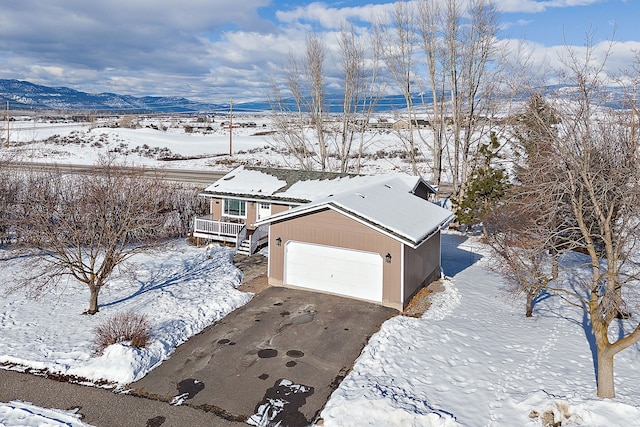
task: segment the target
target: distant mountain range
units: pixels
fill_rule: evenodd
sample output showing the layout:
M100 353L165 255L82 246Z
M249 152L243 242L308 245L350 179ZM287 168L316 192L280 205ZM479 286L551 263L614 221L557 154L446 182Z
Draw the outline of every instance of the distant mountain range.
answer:
M147 113L227 113L230 105L197 102L181 97L157 97L151 96L139 97L109 93L88 93L64 87L50 87L17 80L0 79L0 110L3 110L8 101L10 110L44 111L43 110L78 112ZM400 95L388 95L378 101L376 111L381 112L398 111L406 109L404 98ZM232 109L236 112L265 112L271 109L267 101L235 102ZM626 108L622 91L616 88L606 88L612 99L608 106L615 108ZM559 92L567 99L574 98L575 88L564 86L551 86L541 90L546 93ZM342 100L339 95L331 94L326 99L329 111L339 113L342 109ZM430 104L432 100L430 94L414 94L414 105ZM292 101L290 107L295 108Z
M195 102L182 97L139 97L109 93L100 93L96 94L83 92L64 87L51 87L35 84L25 81L0 79L0 110L8 101L10 110L53 110L76 111L125 112L150 113L155 112L197 112L204 111L213 112L228 108L228 106Z
M139 97L109 93L90 93L79 91L65 87L50 87L19 80L0 79L0 110L3 110L8 101L10 110L42 111L46 110L53 111L135 113L194 113L198 112L217 113L227 113L230 105L197 102L181 97L155 97L151 96ZM265 112L271 109L269 103L265 101L242 102L234 103L233 110L239 113L246 112ZM388 96L380 100L376 109L380 111L387 111L406 108L403 96ZM342 108L342 98L338 95L328 95L327 100L329 111L334 112L340 112ZM419 103L423 100L417 94L415 102ZM295 108L292 100L291 107Z

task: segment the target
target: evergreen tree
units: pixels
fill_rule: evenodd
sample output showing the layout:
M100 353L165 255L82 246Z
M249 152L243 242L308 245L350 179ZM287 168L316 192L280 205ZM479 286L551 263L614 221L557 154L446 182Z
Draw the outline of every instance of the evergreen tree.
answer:
M496 160L500 159L499 151L500 145L496 135L492 132L489 142L479 147L477 165L467 181L466 191L462 199L454 201L458 222L469 227L482 222L484 238L488 238L488 232L485 220L505 194L509 185L507 172L502 168L495 166Z

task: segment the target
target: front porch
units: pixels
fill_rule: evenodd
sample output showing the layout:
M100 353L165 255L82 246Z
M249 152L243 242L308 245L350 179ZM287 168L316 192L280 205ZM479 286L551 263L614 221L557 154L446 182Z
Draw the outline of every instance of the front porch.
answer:
M230 222L219 220L215 220L211 214L206 216L196 217L194 221L193 237L213 241L229 243L235 245L239 253L250 255L254 253L258 247L267 243L268 234L268 230L267 226L262 226L255 229L248 229L245 223L237 222Z
M212 215L206 215L208 216L196 217L194 223L194 229L193 236L196 237L213 240L236 243L238 236L243 228L246 228L244 223L225 222L220 220L214 220Z

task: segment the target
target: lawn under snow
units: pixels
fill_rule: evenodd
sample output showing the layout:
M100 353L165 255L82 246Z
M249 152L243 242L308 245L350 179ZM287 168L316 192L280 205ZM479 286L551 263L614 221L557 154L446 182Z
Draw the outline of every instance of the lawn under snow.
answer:
M534 318L524 318L523 302L511 299L505 293L501 277L488 270L484 245L457 233L449 232L443 235L443 265L448 278L443 292L435 296L431 308L422 318L396 317L386 322L365 348L352 371L333 394L322 413L326 426L542 426L540 418L529 418L533 411L541 414L551 409L564 426L636 426L640 413L640 346L634 346L616 356L616 399L604 400L595 397L595 378L592 352L581 312L556 298L547 298L536 305ZM27 299L22 291L8 296L0 307L0 361L95 379L103 378L122 383L134 381L165 358L179 343L250 298L236 290L241 273L231 264L231 250L215 247L207 251L177 243L156 255L139 256L136 261L143 267L134 285L124 280L116 281L103 290L101 312L95 316L80 316L86 305L86 290L71 284L61 294L38 301ZM147 350L136 350L124 345L113 345L101 356L93 352L91 331L96 324L116 311L128 309L144 312L152 317L155 328L155 340ZM24 403L0 404L0 422L11 427L13 416L25 416ZM0 282L2 287L9 284L6 274ZM3 261L3 271L11 271Z
M237 290L242 274L232 263L234 250L214 245L207 250L190 246L180 239L167 243L162 250L136 255L130 261L137 266L137 274L133 276L129 274L109 282L100 293L100 312L94 316L80 315L88 306L88 291L85 285L70 281L64 287L35 300L28 298L28 288L4 294L19 275L19 270L29 268L29 260L19 257L12 259L9 251L0 251L0 295L0 363L15 369L31 368L85 379L89 382L125 384L141 378L155 366L165 360L176 347L193 335L251 299L251 295ZM102 354L97 354L94 342L94 328L115 313L131 311L148 315L153 327L153 338L148 348L140 349L123 344L109 345Z
M524 318L524 301L513 300L506 295L501 277L488 270L484 246L455 233L444 233L443 238L443 267L449 278L445 283L445 291L435 296L432 307L420 318L396 317L386 322L371 339L351 372L334 393L321 414L327 426L541 426L540 418L529 418L534 410L540 415L551 409L562 426L623 426L640 425L640 346L636 345L618 354L615 363L617 399L596 399L594 361L590 343L585 331L585 318L580 310L552 297L537 303L534 318Z

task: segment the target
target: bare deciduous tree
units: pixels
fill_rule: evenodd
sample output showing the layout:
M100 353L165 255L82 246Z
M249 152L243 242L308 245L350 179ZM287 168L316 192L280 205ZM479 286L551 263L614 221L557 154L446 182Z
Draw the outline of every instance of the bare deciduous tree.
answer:
M419 175L417 160L418 148L415 141L415 119L412 90L414 90L415 76L414 54L417 42L416 25L413 11L410 4L405 1L396 1L391 22L380 22L375 26L376 36L381 42L382 52L382 58L391 77L404 99L406 111L407 129L398 129L398 136L404 144L413 175Z
M489 221L492 227L498 224L500 233L492 233L491 237L487 240L495 254L495 267L505 278L509 286L509 291L516 295L523 295L525 299L525 317L532 317L535 302L540 297L551 281L558 278L558 270L550 266L548 251L544 243L537 240L539 235L530 231L537 228L531 224L532 218L531 212L514 211L512 203L493 212Z
M637 309L640 268L634 261L640 236L640 172L634 138L637 126L633 109L612 109L607 106L609 91L605 90L605 68L608 52L600 57L588 34L585 49L566 48L564 80L572 87L571 100L563 96L553 103L558 120L549 120L544 108L530 109L528 118L538 126L538 147L527 153L535 159L526 172L518 175L519 184L513 187L518 193L511 200L513 211L528 212L535 219L522 224L516 234L536 247L539 252L550 250L552 254L572 250L585 254L587 259L583 264L569 266L589 274L586 279L576 281L579 272L547 284L548 291L560 296L586 312L594 339L597 362L597 393L599 397L614 397L614 355L640 341L640 322L631 318L623 326L613 320L629 317L632 310ZM504 232L498 222L498 233ZM611 331L616 327L615 340Z
M296 159L298 167L303 170L312 170L313 166L314 147L312 141L307 136L306 130L309 123L301 80L301 76L297 61L294 56L290 54L288 64L284 71L286 89L291 97L290 102L281 89L277 77L272 77L268 97L272 114L272 118L276 131L272 136L274 146L281 149L286 153L291 155Z
M443 47L441 41L441 36L443 14L442 1L436 0L423 0L418 3L418 27L421 39L421 47L425 54L427 69L427 76L430 87L433 111L430 117L430 123L433 133L433 141L430 148L433 160L432 167L432 180L436 185L440 185L442 176L444 142L446 129L445 102L444 98L446 77L446 69L441 61L443 57Z
M306 40L305 57L301 60L291 53L287 64L284 68L284 77L287 94L292 97L289 101L280 87L280 83L277 77L273 77L270 86L269 98L275 126L277 131L273 136L275 146L282 147L298 161L300 167L305 170L312 170L317 167L322 170L328 169L327 161L329 157L326 124L325 62L327 54L326 47L321 37L316 34L310 34ZM307 130L312 130L315 137L315 141L307 135Z
M339 139L336 145L336 155L340 162L340 172L346 172L350 171L350 161L355 150L356 155L355 170L359 172L362 157L364 153L367 126L381 93L382 87L378 84L379 62L380 49L375 37L368 40L371 47L368 53L366 48L365 39L356 33L354 27L344 24L341 31L339 40L340 54L339 66L342 74L343 93L342 120L340 126Z
M342 86L342 119L333 121L329 118L325 87L329 73L325 68L329 52L323 40L318 34L307 35L305 54L301 59L290 53L288 64L283 68L283 79L275 76L271 78L269 97L276 133L272 134L273 145L294 157L298 167L304 170L339 170L343 172L359 170L366 145L366 127L383 88L378 82L380 62L380 51L377 38L371 38L368 44L365 35L357 34L353 26L344 24L338 40L338 56L336 71L340 76L333 79ZM338 162L331 162L334 157Z
M43 175L31 175L26 193L20 206L22 218L17 227L20 233L21 242L31 254L34 260L45 268L33 270L43 274L28 278L28 285L40 289L58 283L64 276L70 276L87 286L90 294L88 314L95 314L99 310L98 295L116 269L133 255L157 244L163 232L169 210L164 202L164 191L158 179L144 177L141 170L125 168L108 161L97 166L95 172L83 177L65 176L58 171Z
M448 81L446 89L449 93L453 154L449 154L453 183L457 198L464 197L464 186L471 171L475 143L488 134L483 121L490 110L489 105L493 99L491 87L493 80L489 75L490 66L495 57L499 46L496 36L499 27L498 14L495 4L492 0L471 0L465 10L458 0L448 0L444 8L443 28L444 50L443 62L447 71Z
M323 40L318 34L312 33L307 38L306 43L305 72L307 81L310 89L309 108L311 123L315 131L318 147L318 162L321 171L327 170L327 165L328 153L325 126L325 122L327 113L326 109L325 68L325 63L327 55L327 50Z

